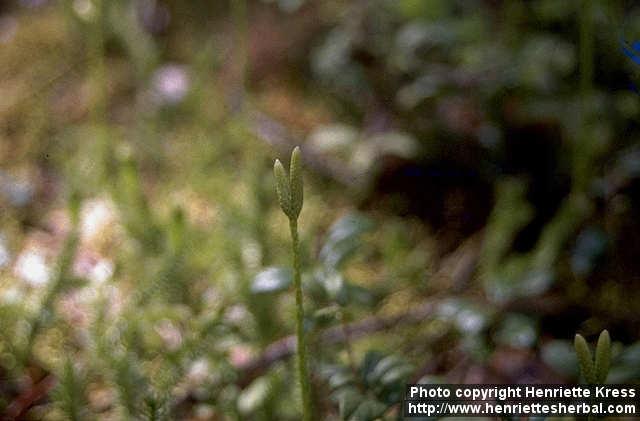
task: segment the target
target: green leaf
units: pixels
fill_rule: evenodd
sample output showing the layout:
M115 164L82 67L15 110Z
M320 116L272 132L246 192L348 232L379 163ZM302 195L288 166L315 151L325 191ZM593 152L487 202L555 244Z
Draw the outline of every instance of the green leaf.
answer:
M330 268L339 268L357 248L360 244L360 236L372 228L372 224L369 219L361 215L355 214L349 214L339 219L331 228L327 239L323 245L320 252L319 257L323 264Z
M288 268L276 267L270 267L257 274L254 278L251 285L251 292L255 294L274 293L287 290L292 283L293 277L292 271Z
M408 378L413 372L413 367L407 364L402 364L391 369L386 372L380 379L380 383L384 386L394 385L400 383L405 383Z
M517 348L528 348L534 345L537 339L537 327L535 321L529 317L521 314L508 314L500 326L494 337L495 337L496 342Z
M340 301L340 298L346 298L342 297L345 293L345 284L346 282L342 274L336 271L330 270L332 271L326 271L322 276L322 282L325 288L328 295L332 300L336 301Z
M355 412L363 400L364 398L358 391L356 388L347 388L340 391L338 399L340 416L342 420L350 419L351 415Z
M614 384L631 382L640 377L640 342L636 342L622 350L616 359L618 362L614 367L609 370L608 377L609 381Z
M349 282L345 282L344 287L344 295L346 299L346 304L338 303L342 305L350 304L363 306L370 307L376 304L380 300L376 293L362 286L353 284Z
M577 355L580 368L583 376L587 384L592 384L596 382L595 374L595 370L590 350L586 341L580 334L576 334L574 342L574 347Z
M491 315L490 313L491 309L477 305L466 300L452 298L442 301L438 306L437 312L440 319L453 322L459 331L468 335L468 337L474 337L488 325Z
M349 417L349 421L372 421L377 419L381 417L387 409L387 405L373 399L367 399L359 405L354 413Z
M579 375L578 368L578 362L574 347L569 341L561 340L552 340L542 345L541 354L543 361L557 372L567 377L574 377Z
M369 373L367 373L365 378L368 384L372 385L376 383L390 370L400 365L404 365L404 361L400 358L394 355L390 355L381 359Z
M354 374L347 370L342 371L338 371L329 378L329 385L332 390L337 390L344 387L353 385L355 381Z
M263 405L264 405L269 395L270 383L268 377L264 376L257 379L241 392L237 401L238 411L245 416L254 412Z
M607 330L603 330L600 335L597 343L595 361L595 383L605 383L609 371L611 352L611 345L610 336Z
M291 155L290 168L290 193L291 215L292 218L297 219L301 211L303 204L303 186L302 171L301 152L299 147L295 147Z
M385 356L380 352L375 350L369 350L365 355L360 367L361 375L363 379L369 379L376 367L379 363Z
M290 218L292 214L291 209L291 200L289 182L287 178L286 172L283 166L277 158L274 165L274 174L276 181L276 191L278 199L279 204L283 212Z

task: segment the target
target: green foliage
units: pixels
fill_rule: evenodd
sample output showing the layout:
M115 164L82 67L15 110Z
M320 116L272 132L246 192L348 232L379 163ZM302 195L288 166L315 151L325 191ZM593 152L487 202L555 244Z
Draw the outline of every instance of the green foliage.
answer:
M114 384L118 393L118 399L123 417L128 418L132 417L141 412L145 400L141 400L141 393L145 394L146 385L146 381L140 372L135 356L130 353L126 353L121 355L113 357L110 362Z
M21 352L22 363L26 364L29 359L33 357L33 349L34 343L40 333L53 323L55 316L54 306L58 298L65 292L81 284L83 281L72 276L71 268L77 251L79 240L77 228L77 206L74 201L78 200L73 195L72 200L72 209L76 209L73 214L74 218L72 221L73 226L64 243L63 248L59 255L55 266L55 270L38 308L38 311L29 322L29 329L24 347Z
M82 379L82 373L77 372L71 359L67 358L60 376L58 384L54 393L54 397L58 405L64 414L65 418L71 421L79 421L89 419L87 412L87 405L85 393L86 385Z
M145 421L159 421L168 420L166 402L165 402L158 398L153 396L147 396L144 400L144 407L141 412L144 417Z
M362 214L354 213L349 213L338 220L332 225L325 240L320 249L317 266L311 275L307 285L310 292L314 297L316 302L321 305L331 306L336 304L342 307L359 306L371 308L376 304L379 298L377 292L349 281L344 273L344 269L349 260L363 244L363 235L373 229L373 222Z
M290 269L286 268L271 267L264 270L257 274L253 280L251 288L251 292L258 294L271 293L275 293L288 290L288 289L293 281L293 275Z
M401 399L404 393L404 385L413 371L413 367L397 355L385 355L375 351L371 351L366 354L358 367L350 367L342 365L328 365L323 370L323 374L331 390L331 398L338 403L341 419L355 421L369 421L378 419Z
M319 258L321 263L327 268L336 269L340 268L360 245L362 235L372 229L372 223L370 219L356 213L350 213L337 221L333 224L325 241L320 250Z

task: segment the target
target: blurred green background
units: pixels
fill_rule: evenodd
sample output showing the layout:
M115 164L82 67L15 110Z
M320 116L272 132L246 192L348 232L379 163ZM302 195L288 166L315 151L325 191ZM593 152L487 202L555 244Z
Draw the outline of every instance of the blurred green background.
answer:
M288 224L276 203L272 164L300 144L305 162L305 202L300 221L307 328L310 343L312 384L317 419L400 420L405 382L491 383L580 382L571 340L578 331L592 341L606 327L614 340L611 382L637 382L640 377L640 287L640 89L640 8L627 1L485 0L222 0L15 0L0 3L0 410L4 419L299 420L300 401L293 361L294 301L291 284Z

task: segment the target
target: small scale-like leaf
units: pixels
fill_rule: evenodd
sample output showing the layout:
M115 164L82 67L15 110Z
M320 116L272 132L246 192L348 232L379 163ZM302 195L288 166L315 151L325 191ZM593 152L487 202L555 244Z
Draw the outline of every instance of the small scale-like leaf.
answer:
M67 358L64 365L59 381L53 393L54 399L68 420L74 421L87 419L87 404L84 389L85 386L71 359Z
M353 385L355 381L353 373L348 371L339 371L333 375L329 379L329 385L332 390L337 390L341 388L346 386Z
M293 277L291 270L287 268L275 267L271 267L262 271L255 276L251 285L251 292L255 294L274 293L287 290L292 283Z
M274 174L276 181L276 191L278 199L279 204L283 212L290 218L292 214L291 209L291 199L289 182L287 178L286 172L283 166L277 158L274 164Z
M576 334L574 342L574 345L578 360L581 372L587 384L592 384L596 382L595 375L595 370L590 350L586 341L580 334Z
M303 186L302 171L301 152L299 147L295 147L291 155L290 168L290 193L291 215L292 218L297 219L303 206Z
M605 383L609 371L611 351L611 345L610 336L607 330L603 330L600 335L597 343L595 357L595 381L598 383Z

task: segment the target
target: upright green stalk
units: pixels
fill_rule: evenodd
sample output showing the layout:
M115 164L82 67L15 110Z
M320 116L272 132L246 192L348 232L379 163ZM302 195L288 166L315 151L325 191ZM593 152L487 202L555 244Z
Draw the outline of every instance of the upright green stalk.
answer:
M51 324L53 317L55 301L63 291L71 285L72 280L70 275L79 242L78 225L80 205L80 198L73 192L69 201L69 207L72 225L71 230L65 241L63 248L58 258L56 265L55 273L48 286L40 305L40 310L30 324L30 329L27 336L21 362L27 365L28 359L32 357L33 346L38 334Z
M292 152L289 178L279 160L275 160L274 171L276 182L276 189L279 203L284 213L289 219L290 232L292 240L294 281L296 304L297 365L298 373L301 389L303 408L303 421L311 421L312 407L308 373L307 368L307 353L304 329L304 312L301 279L301 271L297 220L302 207L303 199L303 188L302 183L300 150L297 146Z
M307 360L306 356L307 352L305 335L304 330L304 314L303 299L301 283L299 248L297 225L297 220L290 220L290 230L292 239L294 278L296 305L296 327L298 358L298 369L302 393L303 407L303 420L311 420L311 406L310 389L307 368Z

